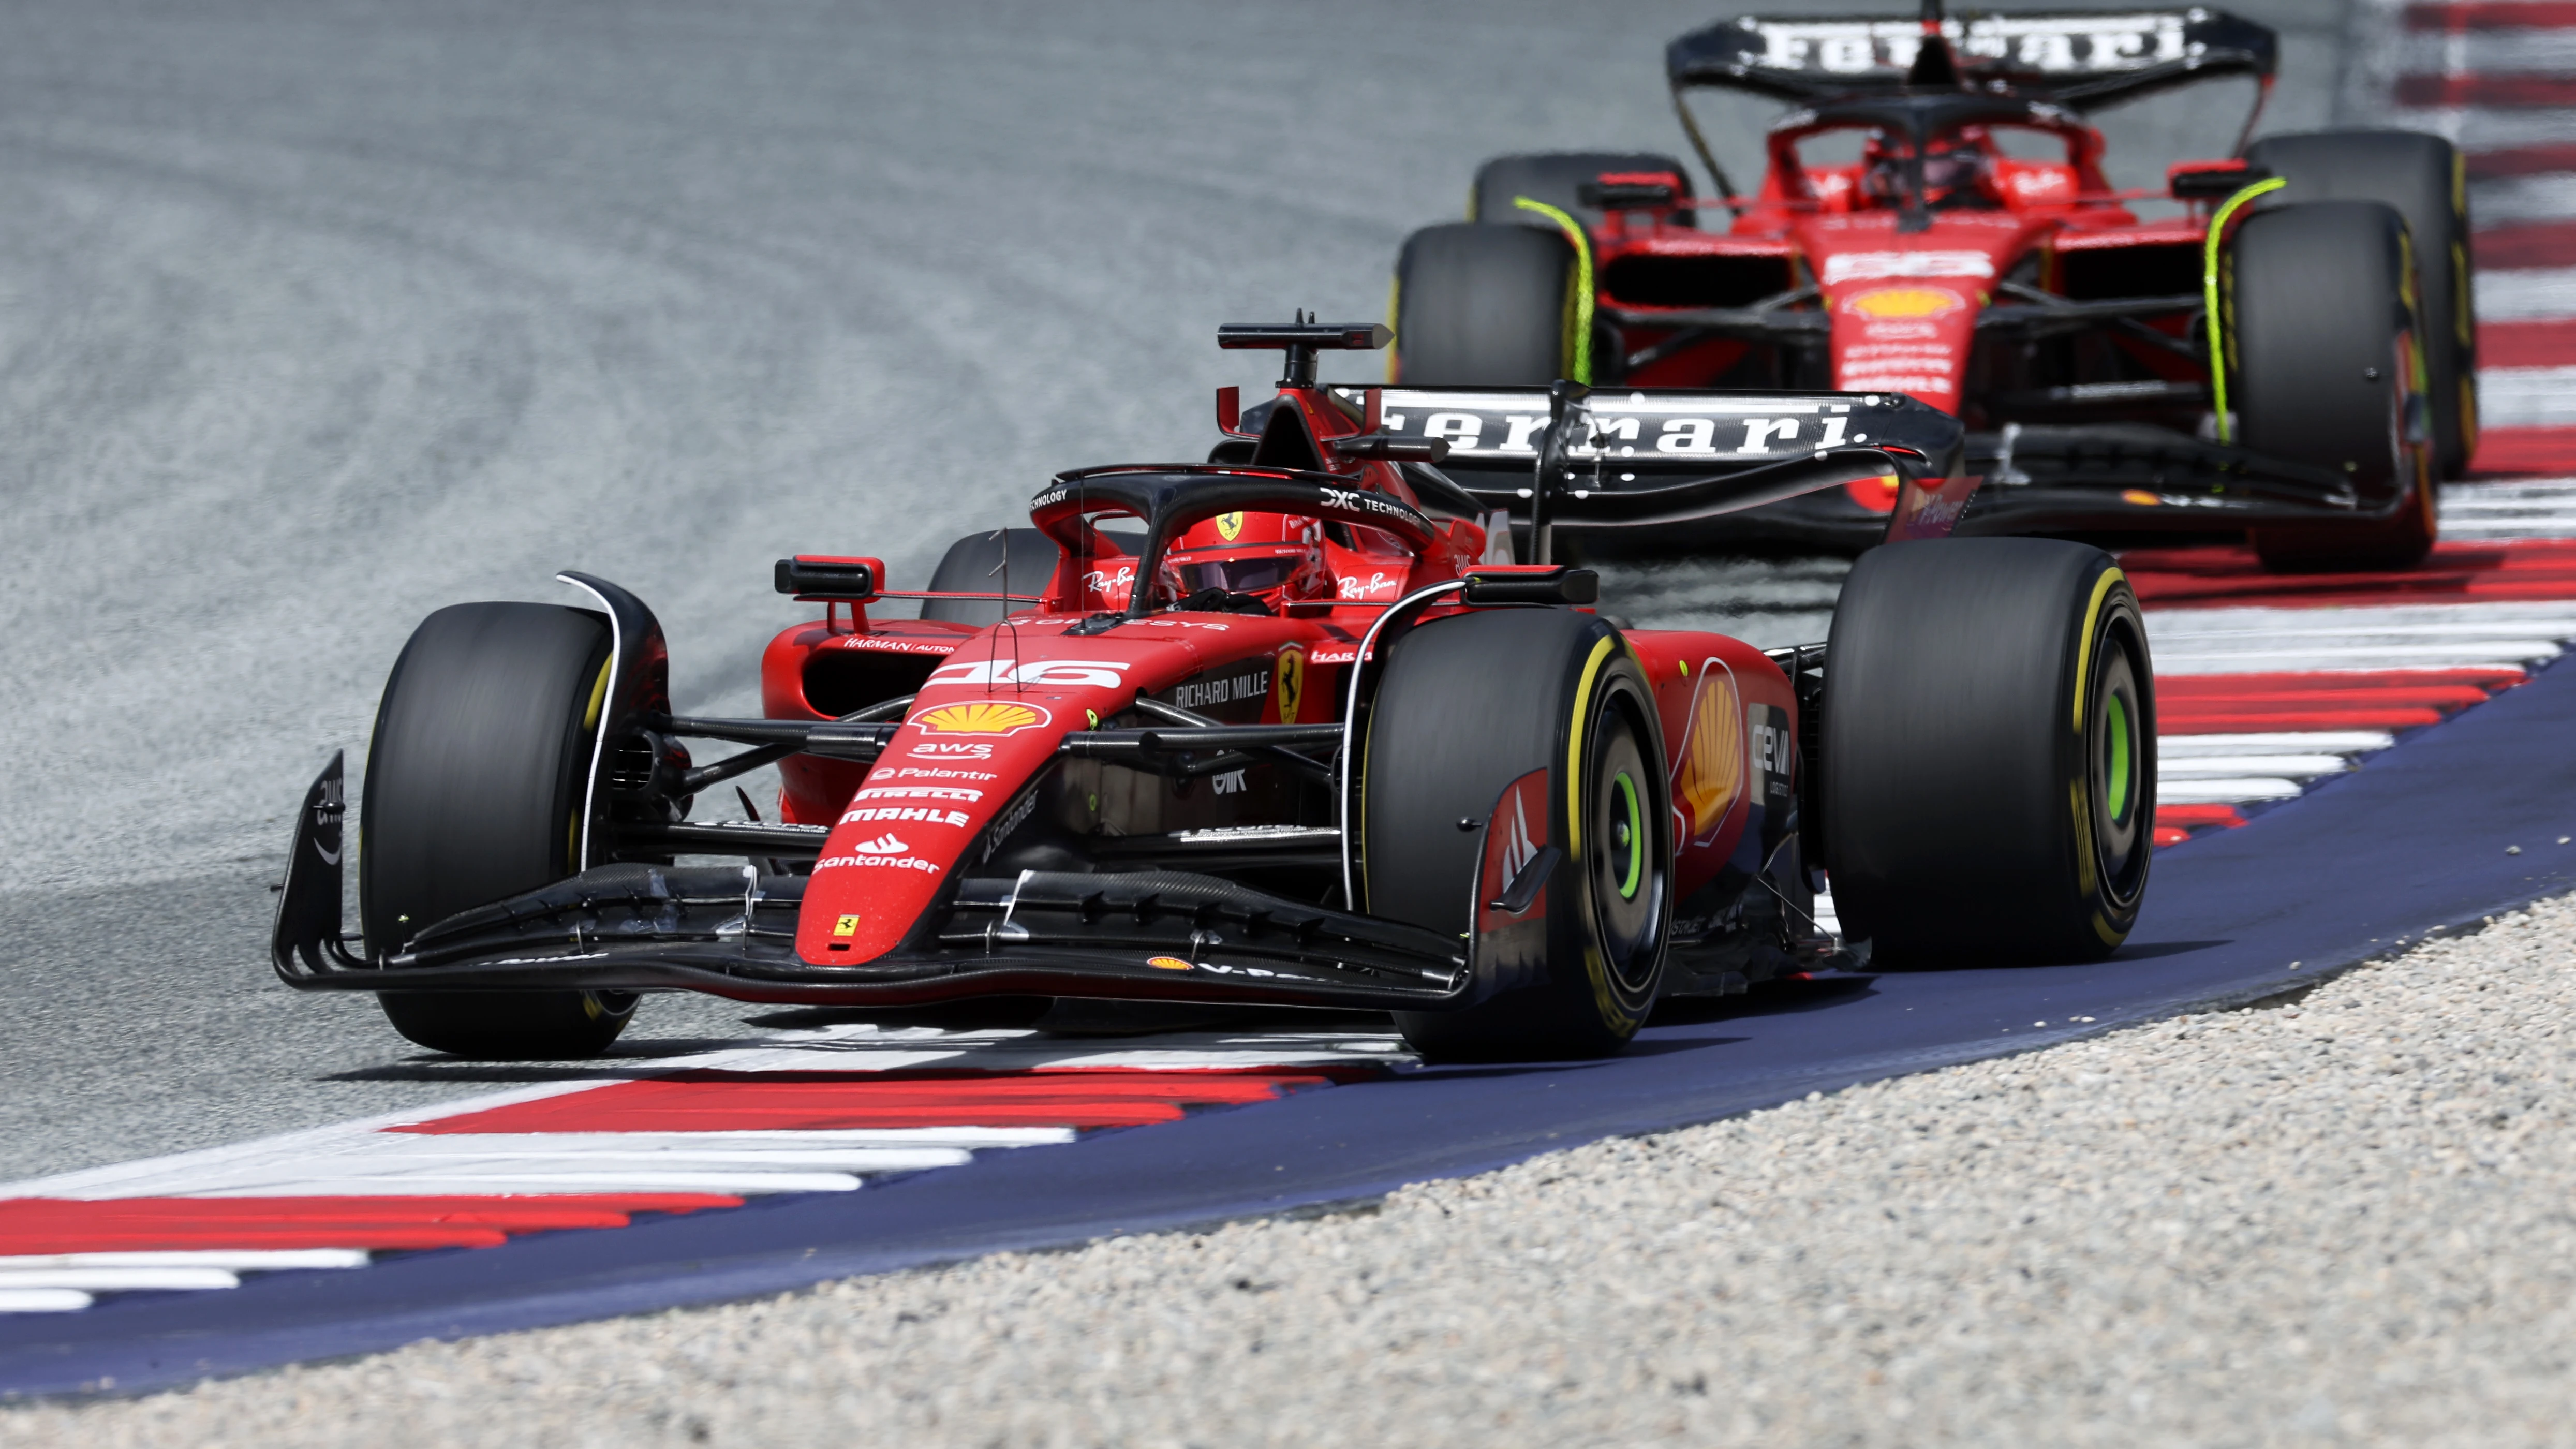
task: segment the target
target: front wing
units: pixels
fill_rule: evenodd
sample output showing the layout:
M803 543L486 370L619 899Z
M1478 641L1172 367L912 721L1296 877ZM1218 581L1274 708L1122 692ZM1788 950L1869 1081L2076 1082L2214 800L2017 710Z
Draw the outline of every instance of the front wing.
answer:
M1438 1010L1473 1004L1466 943L1412 925L1291 902L1207 875L1149 870L1097 874L1026 872L1014 878L962 879L936 926L914 931L900 951L856 966L815 967L793 950L804 879L738 867L599 866L545 888L432 923L399 954L367 957L342 933L342 761L336 756L312 785L300 812L272 938L272 966L287 986L312 991L693 990L749 1002L900 1007L1007 994L1397 1010Z

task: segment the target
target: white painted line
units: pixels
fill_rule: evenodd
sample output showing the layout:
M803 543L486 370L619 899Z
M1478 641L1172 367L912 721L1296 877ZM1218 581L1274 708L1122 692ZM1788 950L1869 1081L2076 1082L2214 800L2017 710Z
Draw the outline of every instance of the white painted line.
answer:
M2255 801L2293 798L2304 792L2301 785L2288 779L2272 778L2239 778L2234 780L2177 782L2171 786L2159 781L2158 800L2160 805L2205 804L2235 804Z
M76 1267L49 1269L29 1269L0 1272L0 1296L12 1291L43 1289L73 1289L91 1293L122 1291L196 1291L238 1288L239 1278L230 1271L200 1267Z
M2519 223L2576 219L2576 178L2565 174L2542 174L2477 182L2471 186L2471 214L2476 225L2483 227Z
M845 1192L859 1189L861 1180L853 1174L828 1172L704 1172L639 1170L628 1172L539 1171L380 1173L364 1172L228 1184L187 1193L191 1197L240 1198L331 1196L541 1196L600 1194L697 1193L739 1196L789 1192Z
M2576 140L2576 115L2564 108L2483 107L2429 108L2391 106L2372 124L2394 129L2423 131L2444 135L2470 154Z
M631 1151L788 1148L985 1149L1059 1144L1076 1140L1079 1131L1070 1127L935 1127L872 1129L772 1129L683 1132L462 1133L385 1133L380 1137L426 1143L467 1143L487 1146L498 1151L515 1151L540 1145L546 1149Z
M2350 763L2339 754L2284 755L2226 755L2169 757L2159 748L2159 782L2186 780L2211 781L2258 776L2273 776L2297 779L2342 772Z
M2494 428L2567 426L2576 423L2576 366L2567 367L2485 368L2479 371L2479 413L2482 426Z
M2395 628L2418 624L2484 623L2497 626L2498 633L2547 633L2576 621L2576 602L2561 600L2529 600L2390 605L2338 605L2322 607L2290 607L2242 604L2202 608L2149 609L2150 627L2161 634L2166 632L2217 629L2234 624L2266 628L2304 628L2330 624L2355 628Z
M2447 540L2466 543L2561 540L2576 537L2576 520L2537 520L2523 523L2501 522L2490 523L2444 524L2441 535Z
M619 1169L772 1168L826 1168L855 1173L902 1172L961 1165L971 1160L973 1152L962 1148L781 1148L773 1150L693 1150L682 1148L634 1151L572 1146L539 1137L516 1150L426 1147L397 1153L372 1153L339 1161L365 1163L369 1169L409 1170L405 1164L422 1163L423 1169L450 1173L469 1163L493 1164L509 1171L536 1162L570 1168L614 1167ZM441 1136L424 1139L433 1144L492 1140Z
M2218 649L2266 640L2325 640L2341 646L2381 645L2404 646L2447 644L2457 640L2481 647L2495 640L2519 641L2576 639L2576 616L2555 620L2522 621L2510 630L2498 626L2506 621L2419 622L2337 618L2325 611L2304 611L2306 620L2255 625L2231 620L2156 619L2150 622L2150 646L2158 651L2170 640L2190 649Z
M2387 748L2395 742L2394 733L2379 731L2262 732L2200 735L2158 736L2159 759L2262 752L2275 749L2285 752L2354 754Z
M2405 75L2532 74L2564 74L2576 72L2576 32L2559 29L2517 27L2473 30L2453 34L2421 31L2405 32L2397 45L2396 70Z
M2558 643L2545 640L2477 641L2475 646L2349 646L2317 645L2275 650L2152 650L2159 672L2179 674L2293 673L2404 668L2521 669L2561 653Z
M94 1300L89 1293L67 1289L28 1288L11 1290L0 1290L0 1313L40 1313L80 1311L89 1308Z
M369 1265L372 1253L361 1249L304 1249L296 1250L188 1250L78 1253L45 1255L0 1256L0 1275L28 1270L58 1268L214 1268L234 1272L356 1268Z
M2576 268L2544 269L2479 269L2474 275L2475 303L2479 320L2486 322L2521 320L2550 320L2576 316ZM2576 126L2567 139L2576 140Z

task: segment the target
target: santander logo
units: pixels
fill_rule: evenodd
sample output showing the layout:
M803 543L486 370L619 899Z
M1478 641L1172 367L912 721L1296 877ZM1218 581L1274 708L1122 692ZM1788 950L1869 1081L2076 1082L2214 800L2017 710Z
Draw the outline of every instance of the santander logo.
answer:
M907 852L911 848L893 833L889 832L869 841L854 844L847 848L853 853L871 855L899 855Z

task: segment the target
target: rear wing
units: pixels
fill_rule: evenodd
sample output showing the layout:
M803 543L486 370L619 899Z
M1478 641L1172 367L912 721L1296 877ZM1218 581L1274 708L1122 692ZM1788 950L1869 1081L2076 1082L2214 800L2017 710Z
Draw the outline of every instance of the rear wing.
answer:
M1965 434L1958 419L1901 394L1748 392L1587 387L1562 381L1548 388L1432 387L1332 388L1364 409L1372 392L1385 435L1435 446L1446 465L1470 475L1464 485L1478 500L1527 520L1539 542L1535 562L1546 562L1545 529L1557 522L1614 527L1660 527L1706 519L1837 486L1895 479L1899 496L1890 538L1945 534L1975 484L1961 476Z
M1941 20L1961 80L1978 89L1998 80L2019 93L2081 109L2217 76L2250 74L2268 82L2277 68L2278 36L2269 28L2214 9L1990 14ZM1924 21L1888 16L1816 17L1744 17L1723 21L1674 39L1666 49L1667 74L1673 89L1721 86L1799 103L1905 85L1925 36Z

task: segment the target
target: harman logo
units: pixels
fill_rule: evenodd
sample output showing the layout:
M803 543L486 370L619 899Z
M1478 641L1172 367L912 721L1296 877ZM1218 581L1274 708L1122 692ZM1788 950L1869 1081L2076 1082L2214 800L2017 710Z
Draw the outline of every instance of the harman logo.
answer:
M1048 724L1052 715L1042 707L1014 702L980 701L939 706L917 716L910 722L929 732L940 734L988 735L1006 736Z

